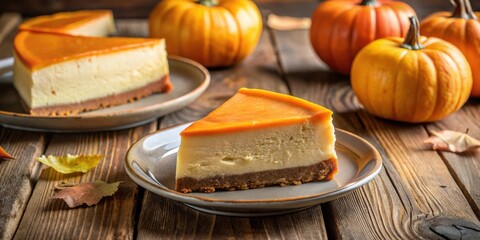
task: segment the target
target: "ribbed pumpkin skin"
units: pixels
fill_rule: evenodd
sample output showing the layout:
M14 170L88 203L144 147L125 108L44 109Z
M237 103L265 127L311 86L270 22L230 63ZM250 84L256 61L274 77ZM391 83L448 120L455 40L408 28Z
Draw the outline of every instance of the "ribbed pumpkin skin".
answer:
M400 47L405 39L399 38L389 38L377 40L368 45L358 53L352 67L351 81L352 87L357 97L367 111L372 114L387 119L416 123L421 122L431 122L441 119L458 110L467 101L472 85L471 71L466 59L456 47L445 41L435 38L420 37L420 43L426 48L419 50L411 50Z
M181 56L192 59L208 67L230 66L241 61L253 51L257 44L262 31L262 19L259 10L253 2L248 0L219 0L217 6L205 6L191 0L164 0L159 2L150 15L149 20L150 37L166 38L167 54Z
M480 21L472 19L454 18L451 17L452 14L447 12L440 12L429 16L422 21L420 26L423 35L427 36L440 38L449 42L456 46L464 54L471 66L473 77L473 87L471 92L471 96L480 97ZM480 19L480 13L476 12L477 19Z
M404 37L409 27L408 17L415 16L414 10L409 6L403 2L380 0L376 1L375 6L368 6L358 5L363 1L359 0L332 0L321 3L313 13L310 34L311 43L318 56L333 70L345 74L349 74L353 60L357 53L365 46L376 39L387 37Z

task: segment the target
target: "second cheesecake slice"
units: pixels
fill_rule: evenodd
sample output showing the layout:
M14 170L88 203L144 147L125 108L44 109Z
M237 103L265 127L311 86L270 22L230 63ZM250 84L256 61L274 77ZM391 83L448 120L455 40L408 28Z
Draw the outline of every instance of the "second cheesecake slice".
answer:
M14 40L14 84L30 114L35 115L70 115L115 105L123 104L155 93L168 92L172 87L169 78L169 71L164 40L160 39L136 38L112 38L75 36L62 34L21 31Z

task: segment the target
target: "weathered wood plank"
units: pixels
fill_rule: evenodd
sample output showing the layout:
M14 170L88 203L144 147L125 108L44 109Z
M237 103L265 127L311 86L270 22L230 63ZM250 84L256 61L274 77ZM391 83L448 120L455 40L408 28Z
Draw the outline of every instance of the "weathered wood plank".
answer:
M217 216L199 212L183 205L154 195L146 190L138 227L138 239L155 239L167 237L182 238L203 238L224 239L230 238L247 239L283 238L290 239L301 239L305 238L318 239L326 238L326 231L323 221L322 209L318 207L289 215L265 218L234 218L222 216ZM277 67L277 61L268 34L264 32L256 51L240 65L229 68L211 70L212 83L205 93L195 102L186 108L165 117L161 123L161 128L181 123L199 119L231 97L240 87L261 88L285 93L289 90L279 77Z
M0 59L13 56L12 55L12 51L13 35L14 35L16 31L16 27L17 27L21 20L21 16L19 14L15 13L6 13L1 15L0 16Z
M0 160L0 239L11 239L15 232L25 209L36 181L35 177L38 164L35 163L34 159L43 153L45 146L45 138L43 133L31 133L23 131L7 129L0 126L0 145L16 159L14 160Z
M13 160L0 160L0 197L0 235L0 239L11 239L15 232L25 209L35 183L37 175L36 171L39 165L35 163L34 159L43 153L46 143L45 138L45 134L39 133L33 133L17 130L11 130L0 126L0 145L9 153L17 159ZM12 53L11 49L16 27L20 21L20 14L11 13L0 15L0 59L10 57ZM8 83L0 82L0 90L5 90ZM5 69L0 69L0 75L11 70L9 67ZM0 104L9 104L0 102ZM1 94L9 94L5 92Z
M211 238L213 225L215 225L216 217L212 215L195 211L180 203L158 196L147 191L146 190L137 230L137 239L190 239L194 238L201 239L206 239Z
M139 187L129 178L124 170L124 157L131 144L143 136L156 129L156 122L151 123L137 128L126 130L96 133L74 134L55 134L52 139L46 151L46 155L87 154L98 154L105 156L98 166L85 174L62 174L55 171L51 168L44 168L41 174L15 236L15 239L126 239L133 239L136 201ZM96 181L101 180L109 183L118 181L122 181L116 194L111 197L106 197L97 205L89 207L84 206L71 209L60 199L51 199L56 187L62 182L76 183Z
M366 127L378 140L387 152L394 171L400 176L401 181L393 182L395 186L403 185L403 189L408 189L411 197L402 201L407 201L416 207L411 210L407 209L411 219L409 223L417 233L431 237L432 232L419 231L418 227L427 224L431 224L430 220L437 218L442 218L449 219L450 224L455 224L462 226L459 220L470 222L479 226L479 222L462 193L461 188L457 185L448 168L438 154L432 151L425 151L425 146L422 141L429 136L422 125L412 125L393 122L377 119L362 111L360 115Z
M117 35L121 36L136 37L148 37L148 21L144 19L115 19L115 21L117 29Z
M324 224L324 217L328 217L328 215L324 213L320 205L318 205L306 210L284 215L260 218L256 219L254 218L250 219L253 231L256 232L259 226L266 230L261 234L266 234L266 238L271 239L327 239L327 233ZM262 239L264 235L259 235L258 238Z
M294 32L274 32L280 55L280 59L293 95L309 99L332 108L335 113L335 125L354 132L370 141L384 152L385 169L376 179L366 186L341 199L329 203L330 212L333 216L333 236L346 239L357 238L363 239L380 238L417 238L429 233L419 232L418 227L434 218L449 218L451 223L462 219L478 226L478 220L471 209L467 207L468 203L440 157L431 151L423 151L423 140L427 135L423 125L409 125L382 120L371 116L360 109L350 88L348 79L329 72L311 50L307 31L298 31ZM358 128L358 118L362 127ZM443 184L450 187L442 188Z
M477 217L480 218L480 160L480 151L475 151L462 154L458 154L447 152L439 152L457 183L470 204ZM478 121L480 118L480 101L471 99L460 111L445 119L436 123L427 125L427 131L436 130L436 131L446 129L462 132L466 132L468 128L468 134L473 137L480 139L480 128ZM446 185L442 185L441 188L449 188L450 186Z

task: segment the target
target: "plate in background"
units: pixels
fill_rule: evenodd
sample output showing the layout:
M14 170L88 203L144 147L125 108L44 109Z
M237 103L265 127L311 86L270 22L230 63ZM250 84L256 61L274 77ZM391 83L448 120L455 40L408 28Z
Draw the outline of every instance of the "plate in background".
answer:
M176 57L169 57L170 78L174 88L171 92L152 95L134 102L108 108L87 112L73 116L33 116L24 112L20 103L20 98L12 84L12 77L11 70L4 70L10 68L13 61L8 60L3 60L3 65L0 70L1 77L0 78L0 123L6 127L27 130L38 131L61 132L79 132L123 129L141 125L154 120L157 118L180 109L197 99L206 89L210 82L210 76L207 70L201 65L193 61L184 58Z

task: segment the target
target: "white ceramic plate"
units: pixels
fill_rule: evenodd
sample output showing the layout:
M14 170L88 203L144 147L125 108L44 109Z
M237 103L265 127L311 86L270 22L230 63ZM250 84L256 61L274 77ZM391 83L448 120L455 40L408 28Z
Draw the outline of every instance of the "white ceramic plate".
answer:
M264 216L281 214L296 211L338 198L372 180L381 170L382 162L378 151L369 143L358 136L340 129L336 129L337 142L336 147L339 163L339 172L332 181L307 183L296 186L289 186L283 187L275 186L257 189L208 193L192 193L184 194L174 190L175 180L176 157L180 140L179 133L190 124L185 124L156 132L141 139L130 148L126 156L125 168L129 176L138 184L150 191L161 196L181 202L193 208L210 213L233 216Z
M84 113L74 116L33 116L25 113L21 106L19 97L12 85L12 80L11 67L12 61L7 60L3 60L0 66L0 123L6 127L37 131L66 132L78 132L108 130L114 130L138 126L154 120L159 117L180 109L192 102L202 94L210 83L210 76L207 70L199 64L188 59L176 57L169 57L170 77L175 89L169 93L155 94L137 101L130 103L113 107Z

